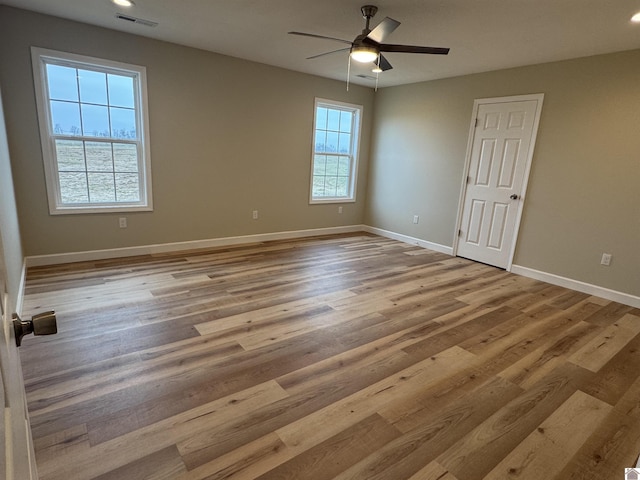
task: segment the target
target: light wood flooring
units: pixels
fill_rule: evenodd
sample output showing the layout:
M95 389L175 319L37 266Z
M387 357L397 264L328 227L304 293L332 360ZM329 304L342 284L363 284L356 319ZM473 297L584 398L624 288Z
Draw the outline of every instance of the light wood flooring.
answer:
M530 480L623 479L625 467L634 466L640 449L640 310L516 275L495 268L372 235L356 234L286 241L32 269L28 273L24 317L53 307L58 313L59 335L25 338L21 352L38 467L42 480L239 479Z

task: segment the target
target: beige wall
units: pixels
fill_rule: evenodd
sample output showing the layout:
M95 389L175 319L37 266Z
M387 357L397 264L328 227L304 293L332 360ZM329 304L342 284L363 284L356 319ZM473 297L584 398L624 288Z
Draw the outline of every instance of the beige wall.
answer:
M12 173L3 110L2 97L0 93L0 241L0 248L3 248L7 282L8 302L9 315L16 310L19 292L21 285L24 258L22 248L12 177Z
M368 184L369 198L364 220L367 224L447 246L453 246L459 197L474 99L536 93L545 93L541 120L514 264L634 295L640 295L640 100L640 54L639 50L383 89L376 96L372 149ZM602 252L614 254L611 267L600 266ZM412 224L413 214L420 214L420 224Z
M6 7L0 7L0 83L5 93L5 109L25 255L37 255L225 237L231 236L360 224L363 217L370 133L374 94L371 89L351 85L348 93L344 83L303 74L194 49ZM154 212L128 214L128 229L118 229L118 214L50 216L48 212L36 113L30 54L31 45L147 66L154 204ZM344 213L339 215L337 205L308 205L313 110L315 96L364 105L363 130L356 203L343 204ZM260 220L252 220L251 211L259 209Z
M382 89L375 94L370 89L354 86L347 93L343 83L10 8L0 6L0 80L5 96L5 111L25 255L39 255L364 223L452 247L473 99L535 93L546 95L514 264L640 296L640 136L637 132L640 124L640 50ZM31 44L147 66L155 212L128 214L128 229L118 229L118 214L49 216L47 207L30 60ZM308 190L313 101L316 96L365 105L357 203L344 205L344 214L338 215L336 205L308 205ZM603 251L615 255L610 268L598 265ZM260 210L260 220L251 220L252 209ZM410 222L415 214L420 215L419 225Z

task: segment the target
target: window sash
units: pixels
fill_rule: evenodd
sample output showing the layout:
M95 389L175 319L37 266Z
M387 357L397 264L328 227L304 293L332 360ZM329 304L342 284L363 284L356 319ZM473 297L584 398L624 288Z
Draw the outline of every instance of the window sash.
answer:
M355 196L359 141L360 137L360 119L362 110L361 106L328 100L316 99L314 111L311 168L310 203L330 203L351 202L355 201ZM318 143L317 132L340 134L340 127L336 130L330 128L326 125L322 126L317 125L318 108L351 113L349 152L322 151L317 149ZM319 179L323 177L324 181L323 193L326 192L327 180L332 179L344 178L346 176L338 174L316 174L316 156L338 158L346 156L349 160L349 169L346 184L346 191L344 195L339 195L337 187L330 186L329 190L335 190L335 195L313 195L319 191ZM340 146L339 141L337 148Z
M148 114L146 98L146 75L144 67L32 47L32 59L36 84L36 93L50 214L146 211L152 210L150 158L148 143ZM47 65L53 65L131 78L133 90L133 107L124 107L116 101L112 104L108 96L104 103L96 103L107 109L108 135L86 135L81 116L80 134L56 133L52 119L51 101L66 101L50 97ZM63 141L76 142L81 146L83 167L76 170L61 168L62 159L58 156L58 148ZM114 135L114 123L111 116L113 108L121 108L133 111L135 138ZM96 171L89 167L87 144L110 146L110 158L102 162L113 165L111 169ZM124 153L120 151L120 159L116 158L117 145L130 145L135 148L135 173L130 158L126 159L130 163L125 170L117 168L117 163L125 164ZM63 177L69 179L71 174L85 177L84 182L77 192L72 188L63 193ZM91 201L90 180L103 182L96 187L108 187L102 197L94 191L94 201ZM80 113L83 105L92 105L96 102L83 101L78 83L78 97L66 102L78 106ZM78 193L74 201L65 200L63 194ZM132 158L134 149L127 152ZM105 79L110 90L109 77Z

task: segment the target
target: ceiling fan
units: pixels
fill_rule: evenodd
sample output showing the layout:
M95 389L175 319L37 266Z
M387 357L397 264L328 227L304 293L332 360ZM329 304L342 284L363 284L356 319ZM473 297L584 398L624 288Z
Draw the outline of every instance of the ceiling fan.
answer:
M352 41L309 33L292 31L288 34L331 40L339 42L350 46L306 58L312 59L335 53L349 50L351 59L364 63L373 62L376 67L372 70L377 73L389 70L393 68L386 58L382 54L382 52L413 53L446 55L450 52L448 48L390 44L382 43L401 23L389 17L385 17L372 31L370 27L370 21L379 9L372 5L361 6L361 12L366 21L366 25L361 34Z

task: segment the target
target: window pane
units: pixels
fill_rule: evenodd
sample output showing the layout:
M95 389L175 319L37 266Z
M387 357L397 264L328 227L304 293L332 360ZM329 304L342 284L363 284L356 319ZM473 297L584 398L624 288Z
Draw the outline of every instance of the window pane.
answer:
M113 174L107 173L89 173L88 176L89 191L90 201L100 203L111 202L115 202L115 191L114 178Z
M60 172L59 175L61 200L63 204L86 203L89 201L87 189L86 173L74 173Z
M113 150L115 169L116 172L138 172L138 162L136 145L132 144L113 143Z
M338 158L333 156L329 156L328 158L327 156L326 167L326 175L333 175L333 176L337 175L338 171Z
M351 133L353 113L345 111L341 111L340 114L340 131L342 132Z
M107 98L106 73L78 69L78 76L80 91L80 101L84 103L94 103L103 105L107 105Z
M111 144L110 143L96 142L85 142L87 165L87 170L90 172L113 172L113 164Z
M52 129L55 134L64 135L80 135L81 133L80 124L81 126L79 108L77 103L64 102L58 101L50 101L51 111Z
M126 173L124 174L118 173L115 175L116 187L116 193L118 202L127 201L136 202L140 200L139 177L137 174L132 174Z
M113 137L120 138L127 138L136 139L136 126L135 111L131 109L117 108L110 108L111 130Z
M83 134L86 136L99 136L106 137L110 136L108 108L104 106L88 105L82 103L82 112Z
M326 177L325 180L325 196L336 196L337 181L337 177Z
M315 135L315 151L318 152L323 152L327 151L326 146L326 132L322 130L316 130Z
M327 130L339 131L340 117L340 111L331 109L329 111L328 109Z
M338 152L343 153L351 153L351 134L341 133L339 135L339 143Z
M76 69L62 66L47 64L46 67L48 83L49 98L52 100L59 100L78 101L78 89L76 79Z
M313 179L313 186L312 193L313 197L321 197L325 195L324 190L324 176L317 176L319 177L314 176Z
M344 197L348 196L348 178L346 177L337 177L337 185L336 192L337 196Z
M79 171L84 172L85 168L84 149L82 141L62 140L56 140L55 142L57 163L59 171Z
M338 152L338 133L328 131L327 133L326 142L326 151L329 152Z
M341 176L349 176L350 174L350 161L349 157L339 157L339 161L337 174Z
M319 129L325 129L326 131L327 117L327 109L323 107L319 107L317 108L316 117L316 128Z
M108 76L109 100L110 105L114 106L134 108L134 81L132 77L109 74Z
M320 155L315 155L314 160L313 171L313 175L325 175L326 156Z

